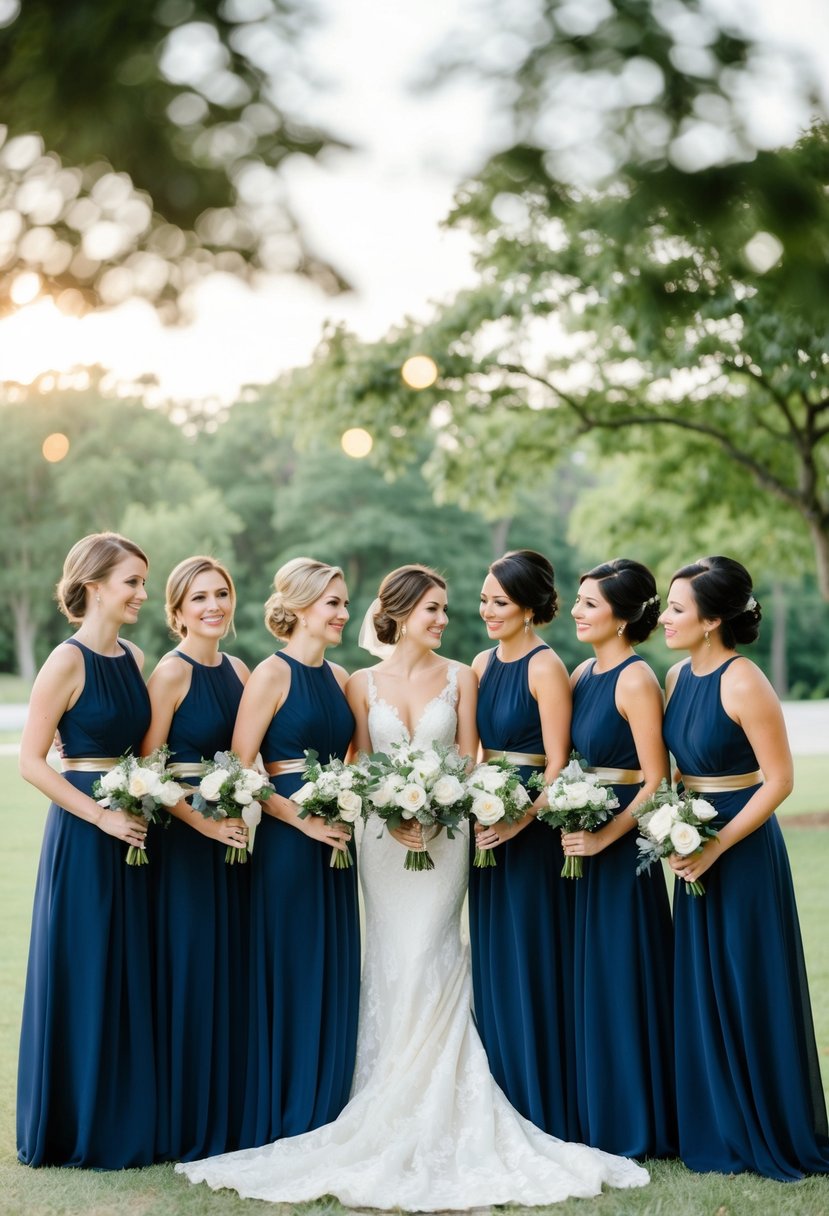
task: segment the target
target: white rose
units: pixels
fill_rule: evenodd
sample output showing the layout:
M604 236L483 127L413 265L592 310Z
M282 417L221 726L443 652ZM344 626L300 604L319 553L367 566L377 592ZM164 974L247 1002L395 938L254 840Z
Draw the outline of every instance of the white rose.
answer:
M338 774L339 788L342 790L349 790L353 787L354 779L354 773L348 768L343 768Z
M242 779L244 783L244 787L252 793L256 793L263 787L266 782L266 778L256 770L247 768L242 770Z
M161 783L161 787L158 795L163 805L168 808L175 806L184 796L184 789L176 782L171 780Z
M411 777L420 782L424 783L435 777L441 771L441 763L440 758L436 752L430 750L415 759L413 765Z
M126 779L120 767L111 769L100 778L101 787L108 792L114 792L125 788Z
M676 852L684 857L696 851L701 846L701 837L696 827L690 824L680 822L675 824L670 831L670 838Z
M424 788L416 783L410 783L403 786L395 795L396 802L402 809L404 818L409 819L414 817L417 811L425 805L426 795Z
M230 772L224 768L219 768L207 774L200 780L199 791L206 801L218 801L222 785L230 778Z
M493 824L504 817L505 811L504 802L496 795L485 792L473 798L471 810L478 821L486 826Z
M370 792L368 796L373 806L380 808L387 806L393 797L394 791L388 780L386 780L376 789Z
M566 806L573 809L580 809L589 803L594 800L595 789L585 781L578 781L569 785L565 792Z
M136 767L130 775L128 786L128 793L132 796L138 798L157 794L161 785L158 774L147 768Z
M318 791L317 785L313 782L307 782L291 795L291 800L295 803L301 806L316 795Z
M322 772L317 783L317 787L322 798L332 798L336 797L339 787L338 779L336 774L331 772Z
M664 841L669 835L674 824L674 811L671 805L667 804L658 808L653 812L647 825L647 832L658 842Z
M495 793L504 784L505 778L503 771L497 766L484 764L475 769L470 779L471 784L490 793Z
M344 789L340 793L337 800L337 804L340 812L340 817L348 823L354 823L359 816L362 810L362 801L358 794L352 790L348 789Z
M515 807L519 809L530 804L531 800L530 796L526 790L522 785L517 785L512 793L512 797Z
M717 815L717 811L715 807L706 800L701 798L694 798L691 804L691 809L693 813L700 821L704 823L714 819Z
M465 791L461 782L454 775L444 775L437 780L432 791L432 797L437 804L445 807L450 806L462 799Z
M243 782L238 782L233 790L233 799L238 805L243 806L250 805L253 801L253 794L247 789L246 789Z

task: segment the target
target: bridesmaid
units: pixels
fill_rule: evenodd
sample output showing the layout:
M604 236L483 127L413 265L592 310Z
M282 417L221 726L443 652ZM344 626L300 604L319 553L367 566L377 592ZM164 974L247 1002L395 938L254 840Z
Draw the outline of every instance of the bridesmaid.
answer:
M469 906L475 1017L494 1077L516 1109L548 1133L570 1141L578 1138L574 1068L572 988L572 942L573 884L560 878L563 859L559 834L538 822L533 807L517 825L476 826L476 844L482 848L498 847L497 866L470 871ZM552 781L568 760L571 698L567 671L556 653L537 636L533 627L552 621L558 604L551 562L534 551L522 550L508 553L492 564L482 587L480 612L495 647L478 655L472 665L480 681L477 720L484 756L504 755L520 767L523 779L540 770Z
M127 751L137 752L150 720L150 704L141 674L142 652L118 636L122 626L135 624L146 595L147 558L137 545L113 532L87 535L70 549L57 590L58 607L78 631L51 653L34 683L20 749L21 775L51 800L37 876L20 1048L17 1105L18 1158L25 1164L115 1169L147 1165L153 1160L155 1101L147 867L127 867L125 845L143 847L147 830L143 819L101 807L91 798L92 783ZM56 772L46 760L57 729L62 746L62 773Z
M251 1007L243 1144L251 1147L299 1134L334 1120L348 1100L355 1058L359 985L360 950L356 868L335 869L330 866L331 848L353 848L343 827L328 827L318 816L300 819L290 795L301 786L305 751L313 748L325 763L331 757L345 758L354 729L354 719L344 694L345 670L324 660L326 648L338 644L349 616L347 589L340 569L302 556L287 563L274 576L274 590L265 607L265 626L286 645L256 667L244 691L232 744L244 764L251 764L259 751L278 792L264 806L251 863Z
M225 864L225 847L246 848L247 830L241 817L217 821L204 818L183 801L172 809L172 820L165 830L153 829L151 847L156 940L156 1035L158 1110L155 1158L162 1160L190 1160L238 1148L243 1099L247 1008L248 866ZM161 659L148 682L153 717L142 748L145 754L166 742L171 750L169 769L182 782L196 785L204 768L202 760L230 747L236 715L249 672L240 660L220 653L219 644L233 626L235 587L227 569L210 557L194 556L178 564L167 579L165 611L169 628L181 643Z
M748 1170L783 1181L829 1171L827 1122L790 867L781 831L773 812L792 790L792 764L780 705L764 674L735 648L755 641L761 615L747 570L733 559L716 555L683 567L674 576L662 616L667 646L691 655L668 672L665 739L676 759L684 788L698 792L716 807L718 836L690 857L669 859L678 881L674 900L676 969L675 1028L678 1057L684 1062L677 1075L680 1156L692 1170L734 1173ZM705 894L696 898L682 892L682 882L704 879Z
M670 769L662 736L663 696L655 674L633 649L653 632L659 615L659 599L652 573L641 563L621 558L600 565L583 575L572 612L579 640L592 645L595 657L580 664L572 674L573 708L571 735L573 747L618 797L620 808L612 821L596 831L562 834L564 854L589 858L582 878L575 881L574 982L579 1139L594 1147L629 1157L666 1157L677 1153L672 1020L672 930L670 906L661 866L637 876L636 822L629 811L652 795Z

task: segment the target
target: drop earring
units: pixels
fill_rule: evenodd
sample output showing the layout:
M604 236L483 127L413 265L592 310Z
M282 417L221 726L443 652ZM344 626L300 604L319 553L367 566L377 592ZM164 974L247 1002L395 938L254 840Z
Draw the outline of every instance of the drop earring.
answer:
M400 635L401 639L405 639L407 635L407 626L405 623L401 626Z
M706 645L710 650L710 644L709 631L705 629L704 634L704 640Z
M96 604L100 605L101 600L100 593L96 591Z
M617 636L621 638L624 632L625 626L624 622L617 630Z
M530 622L530 617L525 617L523 621L523 629L525 635L529 632Z

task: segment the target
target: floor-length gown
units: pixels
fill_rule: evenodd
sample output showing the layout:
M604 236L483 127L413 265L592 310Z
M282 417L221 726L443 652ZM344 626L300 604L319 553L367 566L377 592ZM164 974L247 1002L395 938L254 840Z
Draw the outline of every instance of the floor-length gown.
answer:
M333 1193L344 1205L424 1211L467 1208L511 1201L538 1204L599 1193L603 1183L625 1187L645 1185L649 1175L630 1161L549 1137L513 1110L493 1080L470 1012L471 982L467 950L462 944L459 921L467 883L467 842L463 832L450 841L443 831L428 843L435 869L415 873L404 869L405 851L375 817L368 820L360 847L360 872L366 903L366 942L357 1066L352 1099L336 1121L312 1133L265 1147L177 1167L192 1180L237 1190L241 1196L295 1203ZM411 742L418 747L452 743L456 732L456 667L449 667L447 687L425 707ZM386 749L410 736L395 709L378 697L370 681L369 729L374 750Z
M26 1164L118 1169L149 1164L153 1158L156 1101L152 1019L149 886L148 867L127 866L124 843L52 802L48 811L36 883L20 1047L17 1104L18 1157ZM65 779L86 793L115 759L130 750L137 754L150 721L149 699L140 670L125 643L121 656L101 656L73 638L64 644L77 646L83 656L85 683L77 702L62 715L58 728L66 761L101 763L95 771L66 770Z
M256 831L251 861L251 997L246 1095L241 1144L259 1145L304 1132L334 1120L348 1100L355 1059L360 977L360 941L356 868L337 869L330 866L331 847L265 813ZM290 666L290 690L262 741L261 752L265 765L301 759L306 748L316 750L322 762L345 755L354 730L354 719L343 692L327 662L311 667L279 651L275 659ZM303 783L301 764L270 779L277 792L288 799Z
M543 1130L564 1139L579 1139L576 1105L575 1054L572 985L572 946L573 884L560 877L563 859L560 833L535 820L495 851L497 866L471 869L469 883L469 917L475 1018L493 1075L513 1106ZM493 648L480 682L477 712L478 729L483 749L540 756L545 752L538 706L530 691L528 669L531 657L546 646L542 644L517 661L502 662ZM519 766L523 781L544 768L542 764Z
M675 935L675 1019L680 1156L692 1170L735 1173L747 1170L785 1182L811 1172L829 1173L829 1138L798 918L787 852L776 816L722 854L703 875L704 896L691 896L678 879L674 899ZM746 775L758 771L756 757L742 728L727 715L721 703L720 680L733 658L708 675L696 676L688 662L682 667L665 712L665 739L682 773L688 777ZM757 789L756 783L746 788L700 794L718 810L715 828L733 819Z
M638 853L635 827L597 855L583 859L583 877L575 881L574 980L578 1106L581 1138L587 1143L628 1157L674 1156L677 1148L673 1043L673 936L670 905L661 865L637 875ZM596 673L594 661L584 670L573 691L572 745L591 767L635 771L640 767L630 726L615 707L617 680L630 664L643 661L634 655L607 672ZM612 783L622 812L635 798L641 782Z
M244 1058L239 1059L239 1042L247 1037L247 1019L249 866L225 863L225 844L205 836L173 816L167 828L153 830L150 848L155 921L156 1029L158 1107L155 1156L160 1160L193 1159L240 1147L239 1133L244 1089ZM168 739L171 765L192 768L230 746L243 686L226 655L217 666L204 666L177 650L174 655L191 667L190 688L172 718ZM197 785L199 777L194 771L179 778L185 785Z

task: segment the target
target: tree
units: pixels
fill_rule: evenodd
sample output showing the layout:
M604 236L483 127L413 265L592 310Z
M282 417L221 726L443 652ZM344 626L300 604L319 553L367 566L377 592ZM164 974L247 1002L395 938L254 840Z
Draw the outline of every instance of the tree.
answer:
M0 190L5 215L0 238L0 304L7 308L14 275L25 269L36 271L65 308L77 310L87 304L114 304L134 294L164 305L170 317L181 292L207 270L223 270L245 275L251 267L310 274L329 290L340 283L335 273L307 249L285 199L278 168L291 155L315 156L336 141L293 114L285 98L303 91L299 46L308 10L290 0L166 0L159 4L137 4L116 0L26 0L0 33L0 107L9 135L0 155Z
M490 517L507 514L520 486L544 477L550 466L592 434L598 453L661 451L666 430L685 438L689 470L718 451L747 475L739 484L732 479L716 486L720 504L729 485L747 516L763 496L773 496L783 517L808 535L821 591L829 599L829 357L825 344L829 315L826 300L797 308L781 286L790 270L785 257L778 268L719 250L709 230L675 231L668 210L656 205L636 236L617 237L615 195L560 190L554 201L538 192L524 193L508 227L496 215L506 184L492 180L462 198L455 219L474 225L481 242L481 285L461 294L425 325L407 324L376 344L361 343L341 329L327 333L314 368L295 374L293 387L304 404L296 425L314 431L364 425L375 435L377 461L394 470L404 465L413 443L427 439L432 449L425 468L438 496L483 510ZM795 148L781 153L813 194L829 185L829 128L817 127ZM415 351L433 357L440 374L434 386L415 393L401 381L400 366ZM755 201L744 199L744 233L756 231Z

